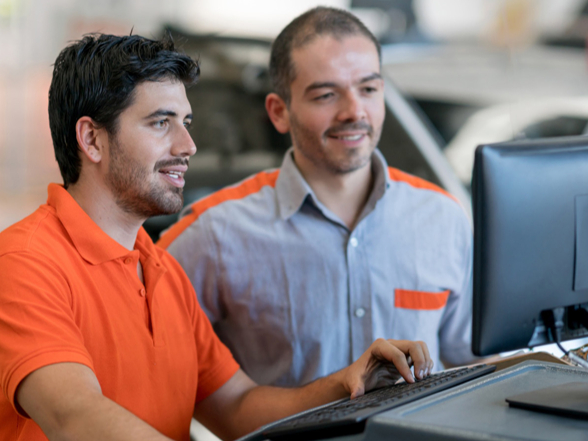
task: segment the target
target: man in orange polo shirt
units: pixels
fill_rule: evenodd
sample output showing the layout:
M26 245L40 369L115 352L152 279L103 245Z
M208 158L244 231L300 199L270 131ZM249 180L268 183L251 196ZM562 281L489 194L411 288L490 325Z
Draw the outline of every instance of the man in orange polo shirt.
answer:
M409 382L414 381L407 360L410 355L417 377L424 377L433 365L423 342L378 340L351 366L296 390L257 386L239 367L225 346L220 343L199 306L191 284L174 259L167 252L155 247L141 226L149 216L177 212L182 206L183 175L196 148L187 130L193 116L184 88L196 82L200 68L192 59L175 51L171 40L153 41L137 36L90 35L63 50L56 61L49 96L49 116L55 152L65 184L50 184L48 201L29 217L0 233L0 440L74 439L79 440L189 440L190 417L194 416L223 438L234 438L273 420L347 395L357 396L398 372Z

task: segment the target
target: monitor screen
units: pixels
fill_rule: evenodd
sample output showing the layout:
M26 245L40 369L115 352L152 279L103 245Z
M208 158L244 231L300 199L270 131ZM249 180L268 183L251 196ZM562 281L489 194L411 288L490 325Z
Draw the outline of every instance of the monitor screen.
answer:
M473 350L476 355L486 355L581 337L588 335L588 201L588 136L526 140L479 146L476 151L472 188L474 213L474 247Z

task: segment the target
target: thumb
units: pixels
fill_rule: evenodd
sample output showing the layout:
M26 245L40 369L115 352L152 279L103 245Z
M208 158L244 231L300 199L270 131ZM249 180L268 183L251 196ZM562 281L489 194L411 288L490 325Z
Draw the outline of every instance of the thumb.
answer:
M365 384L361 379L357 378L357 379L353 380L349 385L351 393L350 398L350 399L354 399L365 394Z

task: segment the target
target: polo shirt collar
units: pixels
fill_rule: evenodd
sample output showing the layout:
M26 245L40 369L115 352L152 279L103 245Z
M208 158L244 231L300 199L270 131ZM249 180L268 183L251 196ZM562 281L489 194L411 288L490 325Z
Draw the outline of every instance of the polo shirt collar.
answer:
M297 212L298 212L307 198L311 198L316 206L321 209L322 205L298 169L293 158L293 146L286 153L280 169L280 173L276 182L276 191L280 215L283 220L287 220ZM373 209L377 201L382 197L390 185L390 179L386 160L377 148L372 155L372 167L374 175L374 185L365 208Z
M55 209L56 214L70 237L76 249L85 260L93 264L98 264L126 256L133 252L124 247L105 233L78 204L62 185L50 184L48 188L48 197L47 204ZM152 251L153 243L142 227L137 236L136 247L141 253L150 257L157 254Z

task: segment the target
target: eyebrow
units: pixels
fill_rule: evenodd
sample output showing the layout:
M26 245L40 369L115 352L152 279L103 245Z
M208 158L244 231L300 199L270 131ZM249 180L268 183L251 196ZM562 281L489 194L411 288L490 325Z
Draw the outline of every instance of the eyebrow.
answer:
M359 83L361 84L362 83L368 82L374 80L382 79L382 77L380 73L372 73L372 74L367 76L367 77L362 78Z
M158 117L167 116L176 117L179 115L175 112L170 110L161 109L158 109L145 117L144 119L150 119ZM192 113L185 115L185 119L193 119L193 115Z
M337 83L331 82L317 82L310 84L305 90L305 94L313 90L323 88L330 88L337 87ZM361 78L358 84L362 84L373 80L382 79L381 74L375 72L365 77Z

